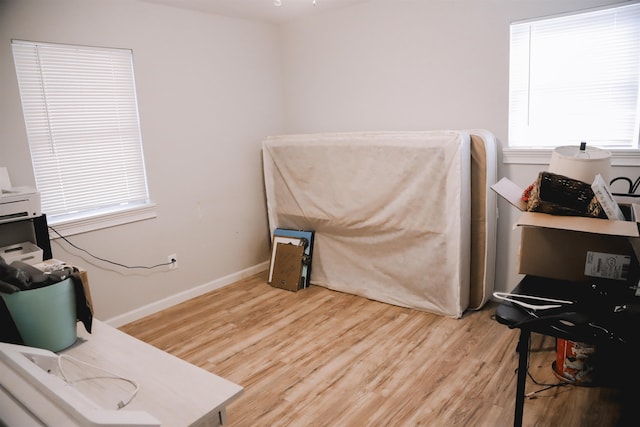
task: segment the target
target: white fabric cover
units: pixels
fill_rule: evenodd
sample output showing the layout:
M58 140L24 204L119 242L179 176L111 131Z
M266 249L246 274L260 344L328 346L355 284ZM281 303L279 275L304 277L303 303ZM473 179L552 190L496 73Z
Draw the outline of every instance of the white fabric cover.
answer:
M469 304L470 213L470 138L468 133L455 131L413 132L340 133L273 136L263 140L263 160L268 213L271 233L276 227L316 231L310 283L384 302L453 317L460 317Z

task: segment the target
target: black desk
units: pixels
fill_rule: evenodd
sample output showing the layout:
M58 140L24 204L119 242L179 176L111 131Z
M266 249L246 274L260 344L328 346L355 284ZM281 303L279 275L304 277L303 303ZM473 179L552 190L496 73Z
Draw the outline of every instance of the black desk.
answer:
M607 348L614 354L623 349L627 351L634 351L640 343L640 298L635 297L635 290L630 288L628 284L603 280L586 283L578 283L554 280L530 276L526 276L510 294L515 295L529 295L566 300L574 302L563 307L544 310L532 310L524 308L504 300L496 310L496 321L511 328L521 329L517 350L519 355L514 426L522 426L530 337L533 332L573 341L588 343Z

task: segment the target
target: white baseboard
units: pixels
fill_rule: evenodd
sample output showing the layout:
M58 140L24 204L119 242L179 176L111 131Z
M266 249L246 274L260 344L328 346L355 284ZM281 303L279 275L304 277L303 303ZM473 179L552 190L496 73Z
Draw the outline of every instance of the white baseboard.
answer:
M116 328L185 301L204 294L213 290L218 289L263 271L269 268L269 260L262 263L204 284L196 287L173 295L160 300L106 320L104 321L111 326Z

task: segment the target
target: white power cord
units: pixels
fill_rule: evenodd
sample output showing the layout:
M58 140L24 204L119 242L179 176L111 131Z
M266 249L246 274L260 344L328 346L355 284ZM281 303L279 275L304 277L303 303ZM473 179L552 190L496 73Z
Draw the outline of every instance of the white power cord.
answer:
M494 292L493 295L496 299L505 300L529 309L536 310L543 310L555 308L559 308L566 304L569 305L574 303L573 301L563 300L520 294L513 294L506 292ZM550 302L556 304L534 304L523 301L523 299L532 301L533 302Z
M63 380L70 385L83 381L98 379L115 379L124 381L130 383L134 388L134 390L126 400L122 400L117 403L117 408L120 409L125 407L132 401L139 391L139 385L134 381L99 367L65 354L60 354L57 359L57 363L60 374ZM97 376L85 377L74 380L73 381L68 378L62 366L62 360L64 359L79 364L84 365L103 372L107 374L106 376Z

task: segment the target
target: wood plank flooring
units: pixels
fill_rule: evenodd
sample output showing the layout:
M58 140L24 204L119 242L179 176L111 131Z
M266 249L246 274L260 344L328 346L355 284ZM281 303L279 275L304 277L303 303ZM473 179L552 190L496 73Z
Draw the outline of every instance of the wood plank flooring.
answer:
M518 334L493 320L495 305L490 304L480 311L467 313L462 319L453 319L382 303L316 286L294 293L267 285L265 272L123 326L121 330L244 387L244 394L228 407L228 426L513 426L517 355L515 351ZM624 419L626 393L614 388L564 386L538 393L525 401L524 426L602 427L627 425ZM541 383L557 383L550 366L555 357L555 340L533 334L530 370L533 377ZM527 392L543 388L529 382Z

